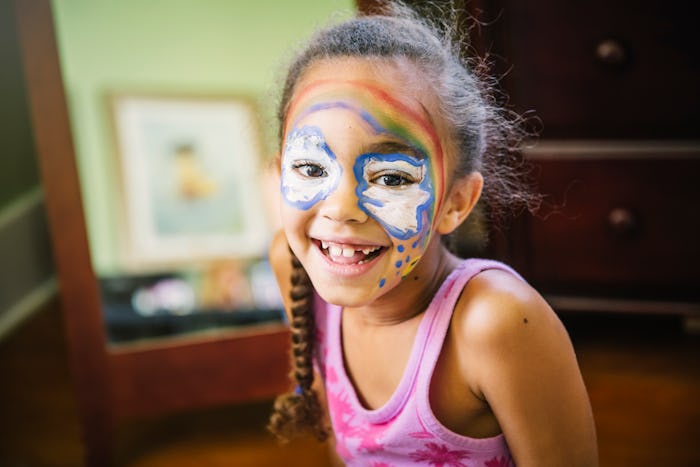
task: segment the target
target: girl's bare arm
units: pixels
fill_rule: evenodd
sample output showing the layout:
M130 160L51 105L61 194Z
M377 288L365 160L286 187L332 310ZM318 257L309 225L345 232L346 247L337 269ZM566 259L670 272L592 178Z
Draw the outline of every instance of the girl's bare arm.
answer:
M598 466L598 456L594 422L588 396L568 334L556 315L542 297L528 285L504 271L493 270L483 272L470 281L460 302L465 308L459 311L457 324L462 350L472 356L464 368L468 376L472 391L489 404L501 427L514 460L519 467Z

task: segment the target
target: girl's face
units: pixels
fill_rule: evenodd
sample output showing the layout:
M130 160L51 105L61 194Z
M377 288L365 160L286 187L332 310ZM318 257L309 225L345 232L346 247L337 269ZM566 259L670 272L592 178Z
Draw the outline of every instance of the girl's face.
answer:
M289 105L281 161L282 220L289 244L307 271L318 293L329 302L346 306L366 305L396 287L416 266L430 244L445 193L447 176L443 143L445 131L436 126L428 88L416 79L416 69L409 65L379 65L356 59L327 61L313 66L299 83Z

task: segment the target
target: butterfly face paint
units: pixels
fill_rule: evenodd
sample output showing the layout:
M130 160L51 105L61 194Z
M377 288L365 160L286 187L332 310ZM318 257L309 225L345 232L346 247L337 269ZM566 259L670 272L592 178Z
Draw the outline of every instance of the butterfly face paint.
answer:
M291 132L287 140L284 151L282 161L281 190L285 201L296 208L304 210L308 209L319 201L326 198L338 185L342 169L338 163L336 157L327 145L320 130L315 127L304 126Z

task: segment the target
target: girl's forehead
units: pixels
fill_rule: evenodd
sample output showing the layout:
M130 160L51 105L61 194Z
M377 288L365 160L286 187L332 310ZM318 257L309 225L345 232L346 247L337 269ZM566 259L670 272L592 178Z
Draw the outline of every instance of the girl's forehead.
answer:
M338 99L354 100L366 107L366 110L388 115L399 119L414 120L421 123L426 119L431 125L433 118L428 110L432 105L432 91L421 77L417 67L402 61L396 63L389 61L382 63L365 59L343 58L322 61L309 67L296 87L288 113L288 122L294 118L293 114L298 107L311 105L314 101Z
M342 57L329 59L319 60L308 67L297 84L293 100L300 101L317 93L335 92L374 103L376 107L387 109L394 103L429 117L427 109L432 108L433 92L420 68L406 59L374 59L350 57ZM385 102L386 99L394 102Z
M388 89L380 83L369 80L360 79L328 78L307 82L295 95L290 105L287 121L292 124L310 113L329 108L334 108L332 104L344 105L347 110L357 109L364 115L371 115L387 124L399 124L407 126L415 126L424 131L428 131L433 127L432 120L423 106L416 101L412 101L394 93L392 89Z
M389 134L416 146L434 159L443 160L443 145L441 141L441 132L435 123L437 119L430 111L431 94L424 83L402 67L387 65L377 66L371 62L347 59L333 61L312 67L304 76L298 85L289 105L286 117L285 134L307 116L323 110L340 108L353 112L368 123L376 134Z

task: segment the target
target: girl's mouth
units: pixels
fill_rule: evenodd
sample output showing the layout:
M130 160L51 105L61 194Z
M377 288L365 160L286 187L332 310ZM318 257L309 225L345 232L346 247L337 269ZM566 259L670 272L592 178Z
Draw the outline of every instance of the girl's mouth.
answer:
M367 263L380 255L386 248L381 246L341 244L317 240L315 242L323 254L332 262L343 265L359 265Z

